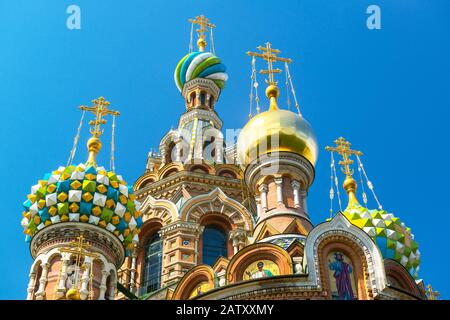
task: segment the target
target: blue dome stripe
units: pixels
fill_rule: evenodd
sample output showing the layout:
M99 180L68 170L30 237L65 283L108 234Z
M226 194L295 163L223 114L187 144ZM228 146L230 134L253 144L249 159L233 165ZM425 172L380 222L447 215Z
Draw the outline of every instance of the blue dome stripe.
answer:
M193 59L197 56L203 52L194 52L190 54L190 55L181 66L180 76L180 80L183 86L185 84L186 80L186 74L187 70Z
M209 67L202 71L199 75L200 78L208 76L214 73L223 72L227 71L226 70L226 66L225 65L220 63L221 64L216 64Z

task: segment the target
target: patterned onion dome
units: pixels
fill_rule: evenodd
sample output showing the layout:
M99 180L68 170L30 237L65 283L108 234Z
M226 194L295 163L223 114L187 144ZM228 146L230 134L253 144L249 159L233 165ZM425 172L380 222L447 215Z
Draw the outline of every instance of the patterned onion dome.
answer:
M140 205L132 191L132 187L127 185L120 175L116 175L113 171L108 172L102 167L80 164L75 166L60 167L51 173L46 174L43 179L33 186L27 200L23 204L24 210L21 224L25 228L24 233L31 237L37 232L49 225L67 222L77 222L95 225L107 230L114 234L123 244L125 248L131 249L134 243L138 241L138 234L143 221L139 210Z
M222 64L220 59L210 52L191 52L181 59L176 68L174 74L174 80L179 90L182 91L184 84L189 81L196 78L203 78L212 80L220 89L223 89L228 78L226 71L226 66Z
M353 224L362 229L374 240L381 252L383 257L393 259L403 265L412 275L416 277L419 268L420 260L420 253L417 242L414 240L414 236L409 228L394 215L383 210L370 210L358 204L354 204L348 206L344 213L347 219Z

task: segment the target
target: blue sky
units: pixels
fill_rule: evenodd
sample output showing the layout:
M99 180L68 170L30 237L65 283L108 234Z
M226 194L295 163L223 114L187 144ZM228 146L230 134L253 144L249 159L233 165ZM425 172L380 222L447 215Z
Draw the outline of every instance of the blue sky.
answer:
M173 71L178 61L188 50L190 26L187 19L203 13L218 26L214 31L216 52L228 67L229 80L216 107L227 128L241 128L247 121L250 67L250 59L244 53L268 41L294 61L290 68L303 114L312 125L318 138L320 149L315 181L309 193L309 211L314 222L319 223L329 216L329 156L323 148L342 135L364 152L363 161L383 206L397 215L413 230L422 253L420 277L440 291L443 298L450 298L450 281L448 275L450 234L447 227L450 172L448 140L450 52L450 3L446 0L378 0L228 1L110 1L64 0L34 1L10 0L0 2L0 106L2 122L0 128L0 154L3 234L5 239L0 243L0 299L25 299L31 257L20 226L21 206L31 186L47 172L66 164L81 113L77 107L103 94L123 114L117 119L116 138L116 169L131 184L144 172L147 150L156 146L167 130L176 125L185 105L173 82ZM71 3L81 7L81 30L67 30L66 25L66 9ZM372 3L381 7L382 30L368 30L366 9ZM85 145L88 135L85 125L75 162L86 161ZM109 167L109 131L107 127L104 148L98 160Z

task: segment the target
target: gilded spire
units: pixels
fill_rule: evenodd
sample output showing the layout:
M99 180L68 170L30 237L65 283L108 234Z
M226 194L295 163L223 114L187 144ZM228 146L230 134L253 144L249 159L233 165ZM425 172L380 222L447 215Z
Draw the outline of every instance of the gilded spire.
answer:
M356 197L356 192L357 184L353 177L354 170L350 167L354 161L349 157L352 155L362 155L362 152L355 150L350 150L351 143L347 141L342 137L341 137L334 141L337 147L332 147L328 146L324 149L331 152L337 152L343 159L338 163L342 166L341 170L346 176L343 185L344 189L347 193L349 199L348 206L354 205L358 205L359 203Z
M276 56L282 52L277 49L273 49L270 42L267 42L263 48L263 46L259 46L256 48L262 52L247 52L247 55L264 59L267 63L267 70L260 70L259 74L267 74L266 84L267 82L268 86L266 89L266 96L269 98L270 104L269 110L278 110L277 99L279 95L279 89L277 86L277 82L274 75L277 73L281 73L281 70L273 67L273 63L278 61L287 63L291 63L293 60L286 58L278 57Z
M201 16L196 16L195 19L189 19L188 21L199 26L199 27L196 31L198 36L197 45L199 49L201 52L205 51L206 45L206 37L205 32L213 28L216 28L214 24L210 23L210 20L203 15L199 15Z
M87 145L89 153L86 165L96 165L96 157L102 146L101 140L98 138L103 134L104 130L100 127L107 122L103 117L107 115L112 115L117 116L121 114L117 111L107 109L110 104L104 97L100 97L91 101L93 105L91 107L85 106L80 106L80 109L83 110L92 112L95 116L95 120L91 120L89 123L90 127L91 125L90 132L93 136L88 140Z
M438 298L440 295L441 294L437 291L434 291L434 290L430 284L428 284L426 293L428 298L428 300L438 300Z

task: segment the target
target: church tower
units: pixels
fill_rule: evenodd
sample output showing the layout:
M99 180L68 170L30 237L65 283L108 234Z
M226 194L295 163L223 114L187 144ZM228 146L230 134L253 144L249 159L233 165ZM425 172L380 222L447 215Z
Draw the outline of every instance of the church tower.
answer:
M102 97L94 100L92 107L82 106L83 118L86 111L95 114L95 119L89 122L92 136L87 143L89 155L87 161L76 166L71 164L74 156L82 122L81 122L68 165L63 166L47 174L32 187L24 206L22 225L30 245L30 251L34 261L31 267L27 292L27 300L52 300L56 299L83 300L95 300L114 299L117 282L117 270L122 264L126 255L134 248L142 222L140 211L131 186L128 186L121 176L98 165L96 157L102 147L100 137L103 132L102 125L106 123L105 115L119 116L119 112L108 109L109 103Z
M280 69L274 68L274 64L278 62L284 62L288 73L287 64L291 63L291 59L279 58L280 51L271 47L268 41L265 46L258 46L259 52L247 52L250 56L261 58L267 62L267 69L259 72L267 75L267 87L265 92L270 104L268 110L253 116L241 131L237 144L237 151L238 159L245 171L245 181L257 205L257 222L253 237L255 242L264 241L278 241L296 238L303 240L312 228L312 224L309 218L307 206L307 192L313 181L315 173L314 168L318 153L316 137L310 125L299 112L295 113L289 110L279 108L277 100L280 91L275 80L275 73L281 73Z
M198 38L197 45L199 51L191 51L178 62L174 74L174 79L177 87L180 91L185 102L185 113L180 117L178 128L170 131L162 139L159 147L161 154L162 166L172 162L185 163L224 163L224 140L221 130L222 122L215 110L215 105L228 78L225 65L221 61L214 53L214 49L206 52L206 33L216 26L203 16L199 16L194 19L188 20L194 25L200 26L197 30Z
M248 237L253 227L253 218L247 208L248 203L247 190L242 181L242 171L235 163L235 146L226 146L222 130L222 121L217 113L220 107L218 101L228 79L225 66L215 52L212 31L215 26L209 19L202 15L189 20L192 26L190 51L175 66L174 81L183 98L184 110L179 119L178 126L163 136L159 145L159 152L149 152L145 174L137 179L134 187L138 200L143 204L142 208L144 224L139 243L132 257L128 258L120 271L129 290L138 295L150 295L167 294L188 271L200 264L206 264L212 267L218 258L229 259L248 242ZM194 29L197 34L197 51L193 49ZM209 36L210 45L206 44Z

